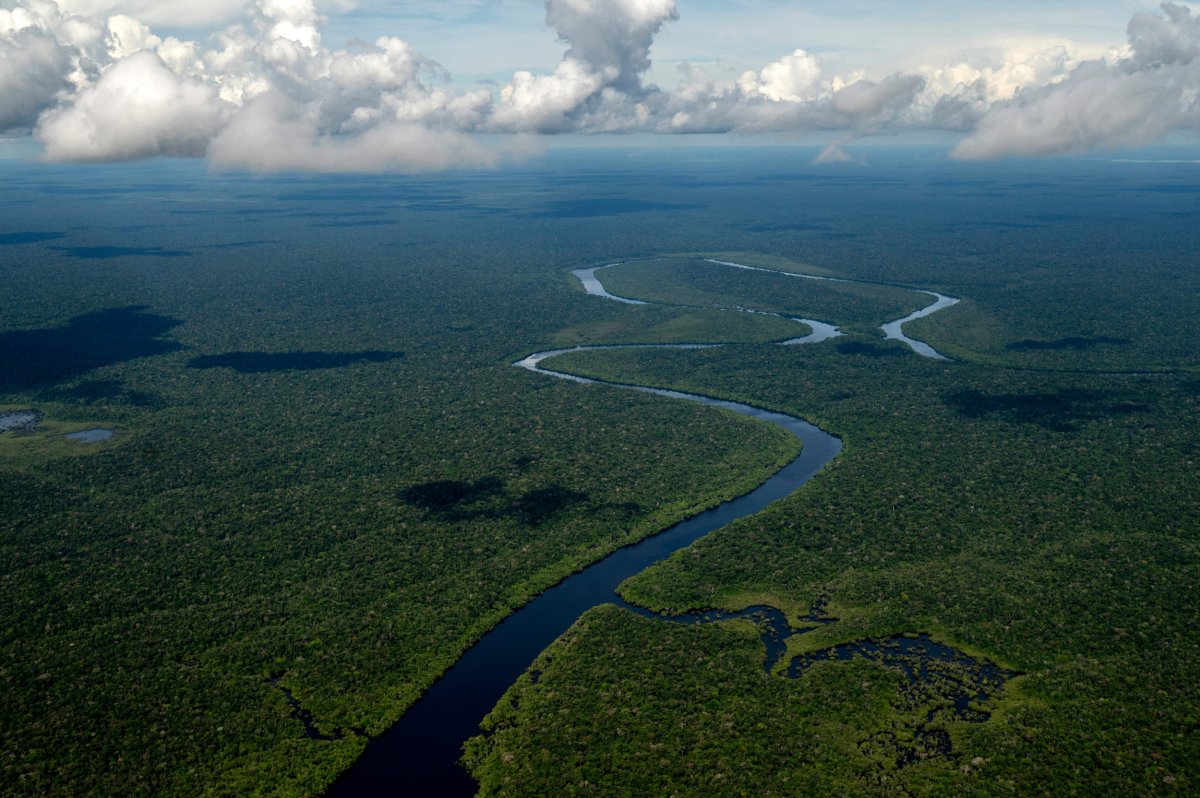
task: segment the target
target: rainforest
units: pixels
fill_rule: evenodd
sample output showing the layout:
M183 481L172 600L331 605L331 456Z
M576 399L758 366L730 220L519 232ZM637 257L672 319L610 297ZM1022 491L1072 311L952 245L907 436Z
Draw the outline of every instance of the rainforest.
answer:
M922 147L878 146L864 162L818 164L804 147L562 148L498 170L421 175L246 175L179 160L88 166L0 161L0 537L3 788L11 796L461 795L465 796L1184 795L1200 792L1200 288L1197 168L1168 147L1139 156L962 164Z

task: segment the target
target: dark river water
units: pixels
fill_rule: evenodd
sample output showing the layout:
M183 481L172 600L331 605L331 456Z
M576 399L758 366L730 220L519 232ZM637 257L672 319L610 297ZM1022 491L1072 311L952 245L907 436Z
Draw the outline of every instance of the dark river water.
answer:
M614 591L625 580L716 529L757 512L801 487L841 451L841 441L801 419L747 405L703 396L634 385L604 383L611 386L685 400L724 409L784 428L803 442L802 453L752 492L684 521L637 544L623 548L549 589L504 620L476 643L384 735L369 744L363 756L326 793L334 798L384 795L466 797L474 796L478 786L458 763L465 741L479 732L481 720L541 652L589 609L603 603L613 603L644 615L654 615L623 601ZM783 653L787 636L804 631L790 629L779 610L756 606L738 613L712 612L680 617L683 622L708 622L746 616L759 624L767 651L764 667L769 670ZM959 300L924 290L938 301L883 328L886 337L901 340L923 357L945 359L925 343L903 336L901 325L955 304ZM634 348L617 345L552 350L531 355L513 365L546 376L594 385L596 381L543 368L541 362L563 353L601 349ZM649 303L608 293L597 276L600 267L574 271L588 294L632 305ZM835 325L799 318L813 329L813 333L781 344L817 343L841 335ZM691 349L719 345L640 345L635 348ZM794 278L853 282L836 278L775 272ZM717 264L755 271L773 271L714 259ZM925 658L940 658L941 648L921 649ZM808 620L814 623L829 622L818 610ZM880 650L877 643L863 643L863 652Z
M841 441L800 419L743 404L677 392L631 386L624 387L722 408L788 429L803 442L802 453L754 491L684 521L637 544L622 548L545 592L504 620L472 647L390 730L369 745L362 758L331 787L328 796L406 795L419 796L473 797L478 786L458 763L464 741L478 733L483 718L540 653L588 609L607 602L623 604L614 591L625 580L719 527L757 512L800 487L841 451ZM542 374L585 382L589 381L540 368L539 362L557 352L535 354L516 364Z

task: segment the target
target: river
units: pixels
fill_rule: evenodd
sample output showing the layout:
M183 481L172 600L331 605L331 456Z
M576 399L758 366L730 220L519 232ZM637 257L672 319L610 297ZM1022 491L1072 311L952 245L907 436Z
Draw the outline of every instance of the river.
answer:
M802 441L802 453L752 491L679 523L636 544L623 547L537 596L483 636L382 736L371 741L363 755L329 790L327 796L407 795L470 798L478 786L458 763L465 741L479 732L480 722L536 657L586 611L603 603L614 603L649 617L659 617L626 603L614 592L622 582L713 531L759 511L799 489L841 452L841 441L802 419L741 403L706 396L631 384L606 383L545 368L543 362L564 353L604 349L643 348L695 349L716 347L720 344L667 344L627 346L584 346L533 353L512 365L537 374L587 385L602 384L720 408L783 428ZM737 617L757 618L767 650L764 666L769 670L782 654L785 637L805 631L790 628L777 609L755 606L736 613L711 611L672 619L685 622L718 622ZM924 343L903 337L900 327L908 320L932 313L957 301L937 294L938 302L889 326L920 355L945 359ZM601 266L573 272L589 294L628 304L650 304L608 293L596 275ZM796 319L810 325L814 333L782 344L816 343L841 334L832 324ZM830 622L818 608L807 620L813 624ZM711 262L758 271L774 271L718 261ZM774 272L811 279L835 280L831 278Z

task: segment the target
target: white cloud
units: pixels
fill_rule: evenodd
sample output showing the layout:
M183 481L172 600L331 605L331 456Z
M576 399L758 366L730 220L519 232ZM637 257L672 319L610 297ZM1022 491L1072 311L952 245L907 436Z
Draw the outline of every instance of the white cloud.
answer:
M906 75L898 74L886 78L881 81L858 80L838 90L832 97L832 106L839 113L851 119L881 122L894 120L910 106L917 93L924 87L924 79L917 75Z
M188 28L210 27L227 23L235 19L244 10L245 0L130 0L59 0L59 5L65 13L88 17L106 17L113 14L126 14L153 26L174 26Z
M489 167L498 160L498 155L484 147L473 138L457 131L432 129L418 124L390 121L374 125L361 134L348 137L334 137L322 132L317 121L279 94L267 94L248 104L212 142L209 152L210 162L218 168L272 171L370 172L383 170L413 172L465 167Z
M606 75L609 85L625 93L637 93L641 87L641 76L650 66L650 49L655 36L666 22L678 18L675 0L546 0L546 21L570 47L563 60L574 60Z
M873 69L833 70L811 51L794 47L761 68L717 67L719 78L699 66L682 63L679 86L664 89L647 82L655 40L679 14L674 0L545 0L545 22L567 46L553 71L519 70L499 89L455 87L443 68L402 39L390 35L332 50L322 43L323 18L314 0L246 0L240 20L196 41L161 35L148 22L169 11L184 15L182 2L135 0L0 0L0 130L33 128L49 159L96 160L171 155L206 155L221 166L260 169L414 170L494 163L498 153L474 139L481 134L764 132L830 130L840 134L823 159L842 159L842 145L858 137L928 127L966 132L954 156L972 158L1065 153L1150 141L1172 129L1196 125L1200 90L1200 24L1185 6L1165 2L1160 13L1136 14L1128 25L1128 44L1112 51L1053 37L972 42L962 54L895 73ZM215 0L205 19L229 22L229 4Z
M1178 90L1159 75L1142 72L1115 72L1101 62L1091 62L1076 69L1067 81L1041 90L1023 94L1015 102L998 107L985 114L970 135L955 147L952 156L965 160L982 160L1010 156L1039 156L1086 152L1094 149L1145 144L1161 137L1179 120L1182 110Z
M158 36L154 35L148 26L137 20L123 15L117 15L107 19L107 36L106 40L110 56L115 59L119 59L143 50L152 50L158 47L163 42Z
M1193 18L1190 9L1186 6L1165 1L1161 7L1163 14L1141 13L1134 15L1127 29L1132 54L1130 60L1135 69L1144 70L1170 65L1191 64L1200 52L1200 18Z
M821 75L821 64L819 58L798 48L793 53L767 65L757 74L752 71L744 73L739 80L739 86L746 95L760 94L771 100L796 102L813 98L818 89Z
M69 88L68 76L71 70L70 52L59 44L53 35L33 28L22 28L19 32L0 39L0 131L32 127L41 111L53 103L58 93Z
M642 85L642 76L650 67L650 50L655 36L665 23L678 17L674 0L546 0L546 21L570 47L551 75L535 75L525 70L515 73L511 82L502 89L491 121L493 129L505 131L524 130L545 133L573 130L608 131L638 124L646 112L637 108L638 101L651 91Z
M588 66L573 58L565 58L551 75L536 76L526 70L514 74L512 82L501 90L497 107L492 117L492 123L499 130L530 130L542 133L562 132L570 129L575 125L567 118L605 85L606 76L592 71Z
M1128 27L1129 48L1118 58L1087 61L1076 66L1061 80L1020 90L1011 100L991 106L967 137L954 148L953 157L969 160L991 159L1009 156L1042 156L1085 152L1097 149L1142 145L1158 139L1173 128L1195 124L1200 110L1200 23L1186 6L1165 2L1161 14L1135 14Z
M295 43L314 53L320 46L319 20L312 0L257 0L257 7L263 19L269 22L270 26L267 32L266 40L269 47L284 43Z
M986 59L959 60L942 66L923 66L916 71L926 80L926 87L916 102L918 118L927 119L934 127L952 130L969 130L993 104L1010 100L1024 89L1035 89L1063 81L1086 57L1083 49L1073 42L1064 41L1007 42L998 48L998 53Z
M117 62L106 71L95 85L83 92L71 106L48 113L41 120L36 134L49 160L124 160L162 155L196 156L205 154L209 140L221 126L227 110L210 85L176 75L153 52L141 51Z

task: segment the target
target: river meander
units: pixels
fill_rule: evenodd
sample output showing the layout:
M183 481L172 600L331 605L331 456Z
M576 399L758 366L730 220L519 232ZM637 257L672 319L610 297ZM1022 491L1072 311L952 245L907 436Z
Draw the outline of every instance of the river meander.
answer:
M371 741L361 758L328 791L327 796L398 795L472 797L478 786L458 763L465 741L479 732L480 722L536 657L586 611L603 603L613 603L646 617L679 623L714 623L744 618L757 624L765 648L764 668L770 672L785 653L787 638L837 620L826 616L821 603L795 629L777 608L752 606L736 612L712 610L667 618L627 603L615 593L621 583L715 530L761 510L796 491L842 451L841 441L802 419L741 403L647 386L598 381L549 369L542 364L558 355L579 351L632 348L615 345L577 347L536 352L512 364L539 375L589 385L601 384L711 406L782 427L802 441L802 452L753 491L685 520L638 543L621 548L537 596L483 636L382 736ZM905 646L907 673L923 673L926 661L951 657L967 665L968 681L963 693L981 700L1009 675L988 662L974 660L949 647L934 643ZM642 301L609 294L596 276L597 267L573 272L589 294L629 304L649 304ZM834 652L837 657L874 656L899 644L882 641L858 641ZM813 327L813 334L781 344L816 343L840 334L831 324L804 321ZM695 349L716 347L720 344L637 345L641 348ZM943 359L924 343L901 338L921 355ZM795 679L804 669L799 657L779 674ZM957 299L895 322L897 332L904 321L950 306Z

